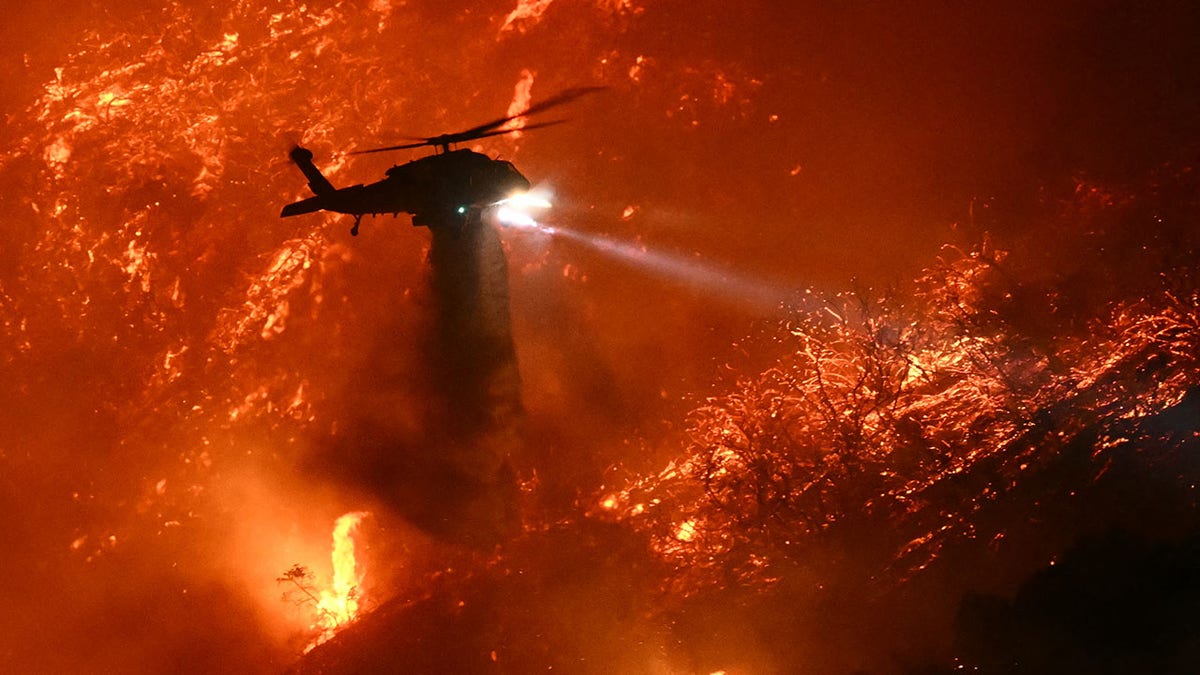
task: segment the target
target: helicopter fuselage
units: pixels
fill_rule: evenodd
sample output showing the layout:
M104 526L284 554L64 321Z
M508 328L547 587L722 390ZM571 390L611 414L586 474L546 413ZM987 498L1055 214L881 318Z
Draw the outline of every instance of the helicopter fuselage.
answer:
M449 150L388 168L382 181L335 189L312 163L312 152L298 146L289 155L309 179L309 186L316 196L283 207L281 218L323 210L351 215L357 219L353 232L357 233L357 221L364 215L409 213L415 226L461 225L484 208L529 189L530 183L511 163L469 150Z

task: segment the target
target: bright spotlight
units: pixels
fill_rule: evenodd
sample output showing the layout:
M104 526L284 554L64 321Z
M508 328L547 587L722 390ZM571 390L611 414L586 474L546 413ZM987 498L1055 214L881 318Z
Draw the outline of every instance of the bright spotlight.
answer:
M551 207L548 194L535 191L531 191L516 194L509 197L504 203L515 208L528 209L546 209Z
M543 188L536 188L530 191L516 193L497 203L496 219L503 226L514 228L542 228L535 214L551 207L550 192Z
M538 227L538 222L528 213L517 208L506 205L501 205L496 212L496 218L504 226L516 228L534 228Z

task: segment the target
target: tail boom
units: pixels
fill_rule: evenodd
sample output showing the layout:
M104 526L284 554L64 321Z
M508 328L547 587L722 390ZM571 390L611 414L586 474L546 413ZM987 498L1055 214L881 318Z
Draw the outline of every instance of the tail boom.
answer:
M321 173L312 162L313 154L310 150L296 145L289 154L290 159L298 166L308 180L308 185L314 194L319 196L332 193L337 190Z

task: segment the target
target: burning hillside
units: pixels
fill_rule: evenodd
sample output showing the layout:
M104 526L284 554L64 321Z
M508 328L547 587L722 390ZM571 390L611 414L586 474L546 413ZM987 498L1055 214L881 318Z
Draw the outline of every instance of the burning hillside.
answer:
M1006 9L801 8L779 3L534 2L169 2L151 10L85 1L49 8L26 2L3 25L0 151L0 529L6 542L0 670L19 672L538 672L899 672L910 668L1003 663L1045 597L1046 567L1120 558L1122 535L1074 543L1116 527L1147 542L1128 558L1168 572L1195 538L1200 328L1195 160L1163 163L1194 147L1194 71L1178 66L1194 48L1194 13L1139 9L1112 62L1093 53L1114 25L1080 3L1012 18ZM567 111L568 123L480 141L472 150L516 163L554 207L458 234L380 216L351 240L349 219L326 213L279 220L280 206L309 196L287 152L302 143L335 186L378 181L392 160L346 153L461 129L536 105L556 92L597 85L607 89ZM886 292L820 290L854 285L917 277ZM961 221L954 246L938 248L949 220ZM1185 631L1160 645L1163 654L1196 637ZM1098 179L1063 181L1092 166Z
M1200 464L1200 293L1194 263L1195 233L1174 239L1180 248L1145 249L1113 278L1114 267L1028 276L1028 264L986 242L970 252L952 249L902 297L876 298L860 294L808 298L754 350L780 353L778 360L691 411L683 444L659 472L614 471L616 482L580 502L573 516L550 523L528 513L525 532L488 561L432 578L426 595L393 602L305 662L302 672L342 672L403 662L431 672L700 672L887 671L982 666L1003 671L1024 654L1035 672L1055 672L1074 663L1123 664L1117 671L1183 672L1194 630L1169 624L1175 592L1190 593L1197 579L1185 568L1200 525ZM1120 638L1113 644L1076 619L1025 615L1023 622L1063 621L1054 628L1079 635L1016 644L1003 635L977 636L984 621L957 612L966 591L1008 593L1033 571L1067 559L1071 573L1149 554L1143 567L1109 569L1096 584L1145 584L1149 594L1131 597L1093 585L1059 601L1130 613L1105 625ZM1117 205L1084 185L1060 219L1076 221L1093 242L1121 240L1164 212L1155 189ZM1118 538L1084 553L1070 550L1074 541L1116 531L1184 545L1177 553L1144 554L1140 544ZM1115 289L1090 315L1057 304L1083 284ZM1186 189L1195 208L1194 176L1166 171L1163 182ZM1161 569L1179 588L1152 584L1152 569ZM1163 626L1161 635L1138 633L1142 620Z

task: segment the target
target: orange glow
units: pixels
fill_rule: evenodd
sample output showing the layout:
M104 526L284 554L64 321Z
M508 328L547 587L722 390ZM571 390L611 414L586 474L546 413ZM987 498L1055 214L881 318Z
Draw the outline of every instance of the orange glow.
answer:
M147 13L128 3L17 3L2 26L0 115L0 500L9 582L0 593L0 672L280 672L335 672L363 657L363 672L436 671L578 672L602 664L611 672L887 672L885 654L936 624L949 631L962 588L1015 588L1035 560L1068 567L1071 539L1114 520L1164 531L1200 522L1200 305L1198 172L1147 149L1139 164L1162 167L1141 190L1120 149L1146 140L1103 119L1151 127L1174 106L1167 92L1200 91L1174 64L1191 50L1147 50L1148 40L1094 40L1112 60L1070 46L1117 15L1083 7L1008 12L985 3L803 3L654 3L635 0L440 2L433 0L272 0L226 3L169 0ZM550 92L598 91L563 112L516 120L466 147L511 164L539 188L492 203L469 236L443 240L386 216L352 240L346 215L280 220L279 207L310 195L287 152L304 144L334 186L365 185L435 149L372 156L353 153L536 110ZM1113 89L1139 78L1123 63L1140 52L1158 55L1145 95ZM1170 114L1195 128L1191 97ZM1113 154L1093 167L1090 146Z
M321 591L317 608L317 619L313 627L321 632L307 648L306 652L328 640L339 630L358 618L364 602L361 586L365 571L360 568L355 555L355 534L359 526L368 513L359 511L348 513L338 518L333 531L333 548L332 552L333 574L331 588Z

